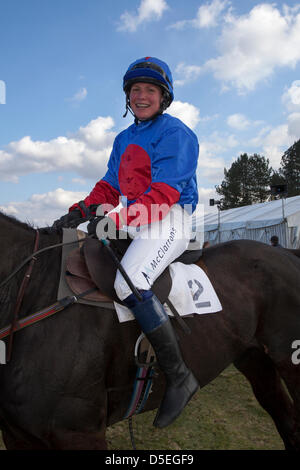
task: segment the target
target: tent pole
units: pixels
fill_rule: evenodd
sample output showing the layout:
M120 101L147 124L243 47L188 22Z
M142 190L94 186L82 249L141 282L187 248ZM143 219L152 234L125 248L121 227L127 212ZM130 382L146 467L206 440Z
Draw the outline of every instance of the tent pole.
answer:
M221 240L220 233L220 206L219 204L217 205L218 211L218 242L220 245Z

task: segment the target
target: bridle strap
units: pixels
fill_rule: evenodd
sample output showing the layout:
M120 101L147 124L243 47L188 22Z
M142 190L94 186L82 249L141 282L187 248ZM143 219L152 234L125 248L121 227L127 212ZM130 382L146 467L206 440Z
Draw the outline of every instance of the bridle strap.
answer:
M21 263L5 280L1 282L0 287L1 288L11 280L26 264L34 258L41 253L49 250L54 248L61 247L66 245L77 244L86 240L84 239L80 240L77 240L69 242L64 242L48 246L44 248L37 251L36 250Z
M40 231L36 230L36 234L34 248L30 263L27 269L20 287L18 293L16 302L13 315L13 318L9 335L8 345L7 358L7 362L9 362L11 358L13 338L14 331L18 321L18 317L19 313L27 286L30 279L34 264L37 258L34 255L37 250L39 243L39 232Z

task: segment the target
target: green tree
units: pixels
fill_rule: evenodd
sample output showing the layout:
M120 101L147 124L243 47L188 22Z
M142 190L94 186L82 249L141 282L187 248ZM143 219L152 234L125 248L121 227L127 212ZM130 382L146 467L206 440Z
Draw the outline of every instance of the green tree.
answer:
M292 145L284 154L282 157L279 172L280 175L284 180L287 185L287 196L290 197L295 196L300 194L300 139Z
M249 158L249 171L250 183L251 203L261 203L267 200L270 193L270 184L272 172L273 171L269 164L269 160L262 156L255 154Z
M216 186L216 191L221 197L221 210L243 206L266 201L270 193L270 183L273 169L269 166L269 160L262 156L255 154L249 157L246 152L240 156L231 166L229 170L224 169L224 179L220 186Z

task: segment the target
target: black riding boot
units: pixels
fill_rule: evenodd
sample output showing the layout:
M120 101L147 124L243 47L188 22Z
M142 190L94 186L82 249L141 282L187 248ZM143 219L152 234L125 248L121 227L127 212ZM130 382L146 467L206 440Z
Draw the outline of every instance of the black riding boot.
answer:
M179 416L181 412L198 388L198 383L192 372L188 369L183 360L176 336L168 316L163 307L155 295L151 297L134 305L129 303L131 310L141 326L143 331L154 349L159 367L164 372L166 379L166 388L164 396L154 421L154 426L161 428L168 426Z

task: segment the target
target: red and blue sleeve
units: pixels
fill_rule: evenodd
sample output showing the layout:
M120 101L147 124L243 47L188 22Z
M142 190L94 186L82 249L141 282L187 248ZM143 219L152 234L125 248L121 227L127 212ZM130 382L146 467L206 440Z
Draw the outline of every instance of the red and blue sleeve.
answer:
M180 201L181 193L188 188L190 180L195 177L199 150L197 139L187 134L184 129L175 128L168 131L160 140L155 149L152 159L152 181L149 190L136 199L135 202L128 207L121 210L119 214L114 213L109 215L115 222L118 229L125 225L130 225L135 226L149 224L165 217L173 205Z

